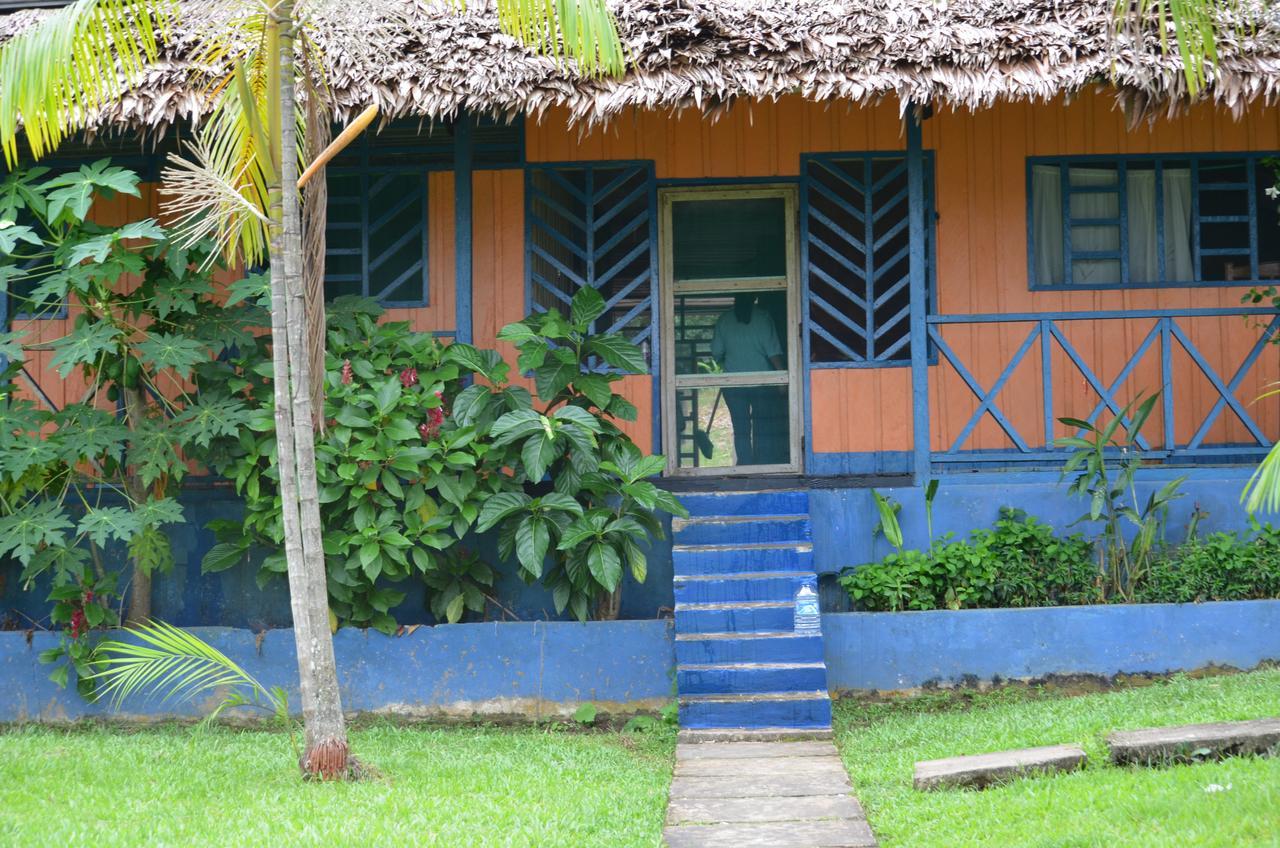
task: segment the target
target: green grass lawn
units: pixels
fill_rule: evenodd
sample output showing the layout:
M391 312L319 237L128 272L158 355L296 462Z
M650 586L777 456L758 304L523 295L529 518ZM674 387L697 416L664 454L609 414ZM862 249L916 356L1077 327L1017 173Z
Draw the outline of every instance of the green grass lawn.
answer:
M302 783L286 735L221 728L201 732L181 727L129 732L99 728L66 731L32 728L0 731L0 845L63 846L441 846L658 846L674 756L674 731L665 729L643 734L550 732L536 729L417 728L376 725L352 732L353 750L381 773L377 778L349 784Z
M1114 848L1280 846L1280 759L1246 758L1162 768L1116 767L1107 764L1103 736L1113 729L1280 716L1280 670L1196 680L1176 678L1144 687L1077 697L1060 697L1045 692L1007 689L967 698L936 694L885 705L845 700L836 709L837 742L871 824L886 848L958 848L976 846L1057 848L1099 846ZM1081 743L1090 757L1088 767L1076 773L1020 780L988 790L917 792L911 786L914 761L1060 743ZM1205 791L1216 783L1223 791Z

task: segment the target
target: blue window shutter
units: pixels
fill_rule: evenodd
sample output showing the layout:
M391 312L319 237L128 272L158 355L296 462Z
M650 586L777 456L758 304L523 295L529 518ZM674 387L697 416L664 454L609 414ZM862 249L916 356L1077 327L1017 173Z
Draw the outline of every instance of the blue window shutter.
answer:
M910 363L909 314L909 233L906 158L898 153L832 153L803 157L801 211L805 249L804 285L807 310L805 325L810 361L815 367L876 367L891 364L904 365ZM932 156L926 152L926 257L932 257Z
M428 304L428 222L429 184L426 172L369 167L337 170L329 176L329 192L325 280L326 296L331 299L343 295L360 295L374 298L387 307L420 307Z
M574 294L585 285L597 288L605 298L607 310L593 328L598 332L616 332L649 351L656 341L654 307L656 268L656 189L652 162L587 162L558 165L530 165L526 172L526 231L527 311L544 311L554 307L565 313Z

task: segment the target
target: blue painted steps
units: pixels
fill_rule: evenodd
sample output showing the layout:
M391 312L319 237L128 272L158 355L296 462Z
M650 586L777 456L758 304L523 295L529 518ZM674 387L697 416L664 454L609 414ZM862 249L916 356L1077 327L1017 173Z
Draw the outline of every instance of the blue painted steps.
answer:
M830 732L831 712L821 634L794 631L794 596L806 583L816 587L806 491L776 490L681 495L691 517L673 521L673 544L677 675L682 729L693 733L785 735L789 733L822 734Z

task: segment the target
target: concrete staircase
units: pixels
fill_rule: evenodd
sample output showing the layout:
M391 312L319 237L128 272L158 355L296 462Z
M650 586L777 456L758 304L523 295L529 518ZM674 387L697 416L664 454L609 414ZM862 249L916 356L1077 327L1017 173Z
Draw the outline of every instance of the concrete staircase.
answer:
M677 678L683 741L773 740L830 738L831 714L821 634L797 634L794 630L794 597L805 582L816 588L807 497L805 491L763 491L680 495L692 517L673 521L673 542Z

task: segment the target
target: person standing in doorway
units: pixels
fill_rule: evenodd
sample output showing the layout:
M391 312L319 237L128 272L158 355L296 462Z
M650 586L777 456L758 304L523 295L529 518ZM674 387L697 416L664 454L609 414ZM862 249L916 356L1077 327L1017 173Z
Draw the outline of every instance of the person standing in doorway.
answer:
M712 356L727 373L780 371L787 369L784 352L773 320L767 312L757 307L757 293L735 294L733 307L720 316L715 325L712 342ZM785 440L775 424L781 415L785 415L785 387L773 386L727 387L723 393L732 423L736 465L753 465L787 462Z

